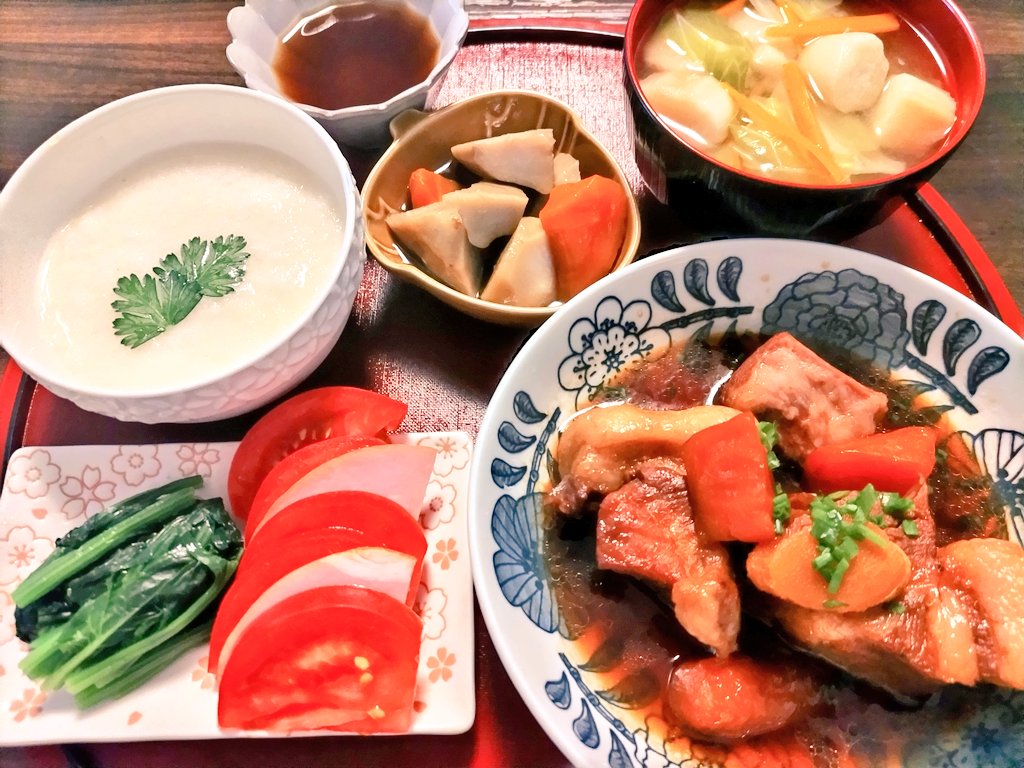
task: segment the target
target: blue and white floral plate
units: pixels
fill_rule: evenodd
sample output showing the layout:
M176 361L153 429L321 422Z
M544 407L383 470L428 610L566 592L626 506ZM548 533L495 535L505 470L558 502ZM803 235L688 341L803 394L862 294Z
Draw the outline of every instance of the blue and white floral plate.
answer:
M548 320L521 350L498 385L481 426L470 478L470 539L475 587L489 633L518 691L551 738L574 764L582 766L709 766L685 742L665 744L664 724L625 709L589 682L581 656L564 636L565 627L550 586L542 546L542 519L536 491L545 487L547 454L565 417L588 403L604 380L653 351L692 335L738 330L789 331L802 338L826 338L887 369L930 397L933 408L949 413L1006 504L1009 531L1019 540L1024 534L1024 409L1020 405L1024 368L1024 341L970 300L931 278L884 259L842 247L802 241L753 239L711 242L679 248L646 259L589 287ZM1018 765L1024 750L1024 694L994 689L950 690L941 695L964 715L953 721L944 717L942 701L916 713L892 714L892 731L902 734L897 750L904 766L996 767Z

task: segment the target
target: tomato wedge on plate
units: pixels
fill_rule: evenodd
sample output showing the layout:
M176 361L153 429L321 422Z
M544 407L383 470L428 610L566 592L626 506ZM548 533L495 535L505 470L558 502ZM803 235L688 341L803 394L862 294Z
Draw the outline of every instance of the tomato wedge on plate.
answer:
M404 603L372 590L349 586L313 588L288 598L261 614L243 633L224 667L220 683L218 721L221 727L285 731L327 729L365 733L408 731L415 691L421 628L420 619Z
M280 460L266 475L260 483L247 512L246 519L261 518L272 503L286 490L305 474L326 462L353 450L374 445L385 445L385 441L377 437L367 436L343 436L319 441L302 447Z
M283 458L305 445L332 437L347 436L381 436L388 430L396 430L408 411L405 404L375 392L353 387L338 386L315 389L292 397L275 407L257 421L243 438L232 462L229 475L228 490L232 511L240 519L246 519L253 498L260 484L271 468Z
M418 574L421 563L410 555L379 547L357 547L328 555L305 564L287 573L274 581L253 581L261 575L252 570L242 581L246 597L254 597L250 603L242 604L242 598L235 598L234 605L242 610L233 626L228 626L226 617L222 624L221 634L223 641L217 648L217 663L214 667L212 636L211 641L211 657L207 667L220 671L229 661L235 645L248 626L267 610L296 594L315 588L329 586L359 586L385 594L410 606L418 583L413 583L414 574ZM252 581L252 587L244 586Z
M265 560L275 560L293 556L285 553L295 547L294 542L300 539L308 539L312 548L314 538L323 537L338 543L350 540L353 546L380 546L409 554L421 560L426 550L426 539L420 524L395 502L379 495L363 491L339 491L306 497L284 508L261 528L259 537L255 537L247 547L236 572L238 576ZM295 553L294 558L302 557L301 553Z
M404 508L411 517L418 519L437 454L435 450L426 446L393 444L388 444L351 451L328 461L310 470L287 489L263 512L254 510L248 519L244 535L247 544L258 535L262 527L285 507L303 498L333 491L358 490L379 494L394 501Z

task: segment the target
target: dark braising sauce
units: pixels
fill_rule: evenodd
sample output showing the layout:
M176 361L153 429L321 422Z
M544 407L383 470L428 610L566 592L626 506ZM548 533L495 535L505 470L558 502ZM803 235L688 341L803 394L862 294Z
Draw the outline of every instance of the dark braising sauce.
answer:
M381 103L425 79L437 62L439 41L428 19L401 2L375 2L367 0L329 6L299 20L279 41L272 63L272 67L283 93L294 101L327 109Z
M668 740L686 736L675 724L665 698L670 672L679 662L708 656L708 651L684 632L675 620L668 595L638 580L597 568L595 560L596 513L572 519L550 510L544 543L552 587L574 649L574 659L600 698L635 714L626 724L638 729L652 716L665 722ZM958 717L948 704L931 704L916 712L810 657L795 653L768 626L745 616L739 639L739 653L759 661L796 658L810 679L821 683L824 704L802 728L803 737L812 740L816 766L842 766L831 737L839 730L860 760L877 760L890 745L905 740L908 721L927 729ZM969 454L940 411L918 400L913 390L895 381L886 373L830 350L815 348L829 362L869 386L887 393L891 404L883 430L915 424L935 424L943 431L939 455L951 457L938 463L930 479L932 511L936 519L940 544L969 535L1000 535L1001 509L991 493L991 482L956 457ZM650 358L622 373L602 390L597 402L630 402L642 407L680 409L712 401L720 383L765 339L755 334L733 335L671 348L661 357ZM730 748L690 742L694 753L713 763L726 760ZM775 475L785 483L800 481L798 465L786 463ZM768 749L772 734L748 742L751 747ZM734 565L743 561L742 544L733 552Z

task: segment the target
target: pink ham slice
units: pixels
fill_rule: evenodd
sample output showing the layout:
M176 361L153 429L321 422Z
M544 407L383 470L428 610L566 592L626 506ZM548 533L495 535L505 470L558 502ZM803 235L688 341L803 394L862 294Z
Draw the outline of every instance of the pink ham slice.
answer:
M419 570L417 559L410 555L379 547L359 547L330 555L311 562L292 571L277 581L255 600L228 635L219 656L218 675L222 674L236 644L248 626L270 608L299 593L325 586L357 586L385 594L398 601L408 605L415 586L412 580Z
M284 508L303 498L336 491L365 491L389 498L405 509L414 519L418 519L424 499L425 490L434 466L437 451L426 446L387 444L368 447L344 454L328 461L305 474L273 502L251 533L254 537L266 523Z

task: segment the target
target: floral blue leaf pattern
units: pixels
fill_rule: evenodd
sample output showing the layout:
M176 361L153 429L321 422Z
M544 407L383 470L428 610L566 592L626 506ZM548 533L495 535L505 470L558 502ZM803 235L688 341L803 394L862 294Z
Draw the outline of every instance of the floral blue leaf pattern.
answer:
M920 354L927 355L927 347L932 334L944 318L946 314L946 308L944 304L936 300L925 300L914 310L912 318L912 335L914 343Z
M997 347L987 347L978 353L968 368L967 382L968 390L972 395L976 393L978 388L983 381L1005 369L1009 362L1009 355L1004 349Z
M742 260L734 256L730 256L724 260L719 266L717 273L717 279L719 287L723 294L732 301L739 302L740 298L738 294L738 284L743 268Z
M709 306L713 306L715 302L708 292L708 282L709 270L707 262L703 259L693 259L685 265L683 274L684 284L688 293L696 299Z
M496 485L500 487L507 488L513 486L521 480L526 473L526 468L513 466L501 459L495 458L491 464L491 476Z
M941 404L939 405L927 406L914 411L917 418L925 423L933 425L938 423L942 415L952 410L956 407L948 404Z
M641 708L653 702L660 693L660 684L647 669L625 676L609 689L596 691L597 695L603 700L624 709L636 709Z
M558 680L548 681L544 686L545 692L549 699L555 706L561 709L567 709L571 704L572 699L571 690L567 676L564 671Z
M854 269L845 269L839 272L807 273L794 282L783 287L775 298L763 311L763 331L770 334L788 330L800 339L822 342L842 347L861 358L888 369L899 367L906 359L910 338L903 295L891 287Z
M586 701L582 701L582 710L580 714L573 722L573 730L579 740L588 747L595 749L600 745L600 734L597 728L594 718Z
M565 631L551 591L546 568L540 552L538 530L541 508L541 495L531 494L516 501L507 495L500 496L491 516L491 534L499 549L493 556L494 572L504 597L511 605L520 607L531 621L545 632Z
M977 323L970 318L961 318L953 323L947 331L943 341L943 359L947 375L951 376L955 374L957 362L964 352L980 338L981 332Z
M524 390L516 393L513 399L513 410L517 418L521 421L528 424L538 423L544 419L546 415L537 409L529 395Z
M580 670L593 672L606 672L612 670L621 663L624 646L622 640L618 638L612 637L605 641L595 649L588 660L578 665Z
M907 390L915 396L934 391L938 388L933 384L905 379L901 379L897 381L901 387Z
M633 764L625 747L615 733L611 731L610 736L612 744L608 757L609 768L632 768Z
M964 431L959 433L971 450L981 469L994 481L993 488L1001 503L1024 515L1024 433L1005 429L991 428L982 430L976 436Z
M577 393L576 400L578 407L592 399L604 382L637 360L641 359L657 348L669 345L669 333L661 327L649 327L652 316L651 306L647 301L636 300L624 306L616 297L611 296L599 302L593 318L580 318L570 327L568 341L571 355L563 359L558 369L558 382L563 389Z
M664 270L657 273L652 281L651 288L651 297L660 305L671 312L683 313L685 310L683 306L679 301L677 296L674 277L670 271Z
M511 453L517 453L529 448L537 439L531 436L526 436L519 432L514 425L507 421L500 425L497 436L499 443L503 449Z

